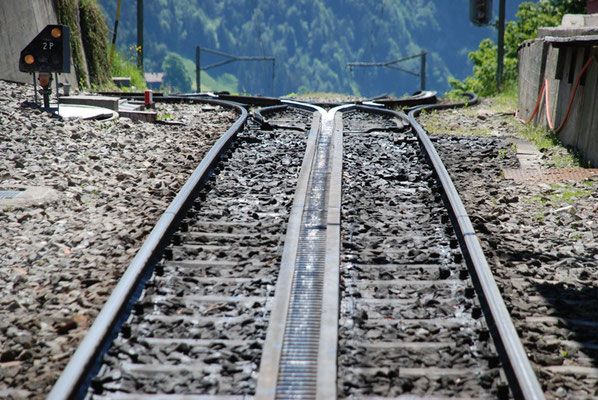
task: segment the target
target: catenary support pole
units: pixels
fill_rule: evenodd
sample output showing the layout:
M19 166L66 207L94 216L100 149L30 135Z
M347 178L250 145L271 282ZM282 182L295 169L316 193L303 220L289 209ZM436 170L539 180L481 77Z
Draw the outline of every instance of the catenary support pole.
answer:
M503 75L504 55L504 44L505 22L505 4L506 0L500 0L499 5L498 35L497 67L497 90L500 92L502 88Z
M428 54L424 51L422 51L421 56L420 74L421 84L421 91L425 91L426 89L426 54Z
M200 70L200 48L199 46L195 46L196 54L195 53L196 63L196 91L197 93L201 93L201 89Z
M137 65L139 69L143 72L143 26L143 0L137 0Z

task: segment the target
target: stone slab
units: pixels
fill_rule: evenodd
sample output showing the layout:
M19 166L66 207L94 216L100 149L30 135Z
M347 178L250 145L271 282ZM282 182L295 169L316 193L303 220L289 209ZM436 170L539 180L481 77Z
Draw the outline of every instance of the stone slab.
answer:
M105 120L117 118L119 114L111 109L100 107L72 104L61 104L58 108L58 114L65 119L83 119L88 120L92 119L99 120Z
M11 187L6 188L2 188L2 190L17 191L23 191L15 197L0 199L0 209L15 208L21 208L32 207L56 200L58 197L58 192L51 188L47 187L31 186L15 185L11 185Z
M561 25L564 27L598 27L598 14L565 14L562 19Z
M157 119L157 112L144 111L124 110L119 110L119 116L131 119L133 121L152 123L156 123Z
M547 36L561 37L582 36L594 35L598 35L598 26L593 27L542 27L538 28L537 38L543 38Z
M520 164L520 169L524 170L529 169L538 169L542 168L542 154L535 145L524 139L518 138L513 138L509 141L517 147L516 156Z
M524 170L518 169L503 169L505 179L515 180L515 182L531 184L570 182L580 182L588 179L594 176L598 175L598 169L556 169L540 170L528 169Z
M109 109L115 111L119 110L120 97L100 96L63 96L58 99L61 104L67 104L82 105L100 107Z
M129 88L131 85L131 78L129 77L112 77L112 81L119 87L125 87Z

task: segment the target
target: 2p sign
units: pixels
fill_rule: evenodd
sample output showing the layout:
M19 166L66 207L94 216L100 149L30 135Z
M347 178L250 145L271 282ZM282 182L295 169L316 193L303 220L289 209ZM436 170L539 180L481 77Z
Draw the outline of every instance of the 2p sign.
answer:
M70 38L68 26L60 25L47 25L21 52L19 62L19 70L22 72L45 72L70 73Z

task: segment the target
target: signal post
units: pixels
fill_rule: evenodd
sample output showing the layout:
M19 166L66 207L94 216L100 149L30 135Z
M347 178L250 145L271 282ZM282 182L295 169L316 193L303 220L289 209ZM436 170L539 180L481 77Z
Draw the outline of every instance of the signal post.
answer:
M56 90L58 94L58 84L57 73L70 73L70 35L68 26L62 25L47 25L21 52L19 60L19 68L20 72L33 73L35 100L37 104L37 82L38 80L41 87L40 93L43 97L45 109L50 111L50 100L52 77L52 73L54 73L56 82ZM38 72L38 77L37 81L35 76Z
M505 22L505 5L506 0L499 0L499 16L496 25L498 32L496 81L498 90L500 91L502 86L502 80L504 65L504 44ZM492 13L492 0L470 0L470 21L476 26L486 26L491 25Z

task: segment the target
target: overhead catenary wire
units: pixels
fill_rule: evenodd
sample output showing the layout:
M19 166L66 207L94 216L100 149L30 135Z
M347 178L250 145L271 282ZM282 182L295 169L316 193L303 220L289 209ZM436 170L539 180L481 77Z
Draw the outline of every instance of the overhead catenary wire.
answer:
M254 34L255 34L260 51L261 57L266 58L265 54L262 37L263 33L263 29L264 22L259 20L259 10L258 5L256 0L253 0L252 3L253 7L252 18ZM271 95L274 95L275 68L275 61L273 58L272 62L271 83ZM263 71L266 73L266 70Z
M242 56L237 56L229 54L224 52L206 48L199 46L195 46L196 50L196 75L199 79L199 72L207 70L228 64L233 62L240 61L270 61L272 64L272 70L274 71L275 67L275 57ZM200 64L200 58L199 54L202 51L221 56L227 59L202 67ZM201 84L198 78L197 81L197 87L199 88ZM274 80L274 73L272 74L272 80ZM274 85L272 82L272 88Z

